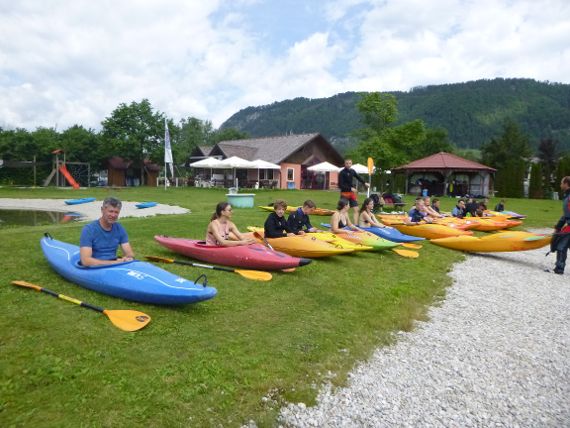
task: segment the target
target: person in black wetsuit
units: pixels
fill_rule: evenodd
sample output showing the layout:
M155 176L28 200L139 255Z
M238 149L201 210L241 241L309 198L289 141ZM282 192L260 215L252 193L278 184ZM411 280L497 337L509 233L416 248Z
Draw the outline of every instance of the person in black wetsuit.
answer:
M357 198L357 190L354 186L353 180L356 179L369 188L369 183L365 182L352 168L352 159L345 159L344 168L339 172L338 179L338 185L340 189L342 199L346 199L348 202L350 207L353 208L354 214L353 212L354 223L357 224L359 216L359 208Z
M551 251L556 251L556 261L554 273L562 275L564 272L567 256L568 249L570 245L570 176L565 176L561 181L560 187L564 195L562 203L563 213L555 227L555 232L551 245Z
M265 238L278 238L295 235L289 227L285 218L284 213L287 207L287 203L282 200L276 200L273 205L274 209L274 212L269 214L265 222L264 226L264 230Z
M298 235L302 235L308 232L316 232L318 228L316 228L311 225L309 215L313 212L317 205L311 200L306 200L303 204L303 206L298 208L296 211L289 215L287 222L290 231Z

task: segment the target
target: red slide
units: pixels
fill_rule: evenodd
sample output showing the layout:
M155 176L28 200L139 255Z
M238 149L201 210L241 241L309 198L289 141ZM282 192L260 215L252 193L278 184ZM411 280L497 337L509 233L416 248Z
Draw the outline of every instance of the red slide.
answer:
M59 167L59 171L63 174L69 184L75 189L79 189L80 187L78 183L77 183L69 172L65 165L63 165Z

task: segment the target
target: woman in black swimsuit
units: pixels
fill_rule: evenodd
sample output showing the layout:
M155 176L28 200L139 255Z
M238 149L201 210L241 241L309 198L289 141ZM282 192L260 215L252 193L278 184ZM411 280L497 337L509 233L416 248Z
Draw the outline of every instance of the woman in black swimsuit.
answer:
M351 230L355 231L359 230L350 220L348 213L350 207L349 205L349 201L341 197L337 205L337 209L331 218L331 231L336 234L348 233L348 231L343 228L347 227Z

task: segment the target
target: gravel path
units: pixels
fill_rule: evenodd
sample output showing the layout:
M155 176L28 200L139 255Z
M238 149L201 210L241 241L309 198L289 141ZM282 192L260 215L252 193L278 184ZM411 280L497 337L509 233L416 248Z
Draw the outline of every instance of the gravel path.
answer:
M466 261L456 265L451 274L454 282L441 306L431 308L429 322L418 322L415 330L409 333L399 333L394 346L377 349L370 360L357 366L350 375L347 387L334 390L327 384L319 394L317 406L308 408L303 403L291 404L280 411L280 424L290 427L425 427L570 427L570 272L562 276L543 271L554 265L554 254L544 257L547 248L534 251L467 256Z

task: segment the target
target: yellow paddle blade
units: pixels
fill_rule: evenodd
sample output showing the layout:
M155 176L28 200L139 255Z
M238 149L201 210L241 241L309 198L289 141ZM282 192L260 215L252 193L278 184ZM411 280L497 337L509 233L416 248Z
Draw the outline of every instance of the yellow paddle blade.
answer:
M402 249L393 248L392 251L399 255L403 257L410 258L417 258L419 257L419 253L415 251Z
M297 269L293 267L291 268L289 268L281 269L281 272L288 273L293 272Z
M103 312L110 320L115 326L124 331L136 331L141 329L145 327L151 320L150 316L144 313L138 311L130 310L104 310Z
M422 245L410 243L401 243L401 246L405 247L403 248L416 249L421 249L422 247Z
M367 160L367 164L368 170L369 175L372 175L374 167L374 162L373 158L369 157Z
M235 269L234 271L243 277L248 279L262 281L270 281L272 278L272 274L268 272L263 271L249 270Z

